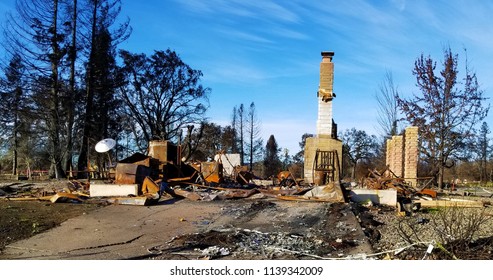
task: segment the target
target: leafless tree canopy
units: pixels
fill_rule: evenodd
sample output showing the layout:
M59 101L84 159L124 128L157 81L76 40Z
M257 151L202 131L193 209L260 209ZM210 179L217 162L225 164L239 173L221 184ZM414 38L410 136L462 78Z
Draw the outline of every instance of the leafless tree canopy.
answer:
M124 62L123 75L125 83L119 89L119 93L128 108L128 113L138 126L138 132L146 142L159 139L167 140L177 136L182 129L188 125L200 123L208 106L208 94L210 90L199 83L202 75L201 71L193 69L184 63L175 52L168 49L164 51L157 51L149 57L144 54L134 54L122 50L121 55Z
M378 111L377 120L379 127L381 135L385 138L390 137L399 133L398 128L398 107L397 98L399 94L397 86L394 83L392 72L387 71L384 78L383 82L379 86L379 90L375 96L377 103L377 107Z
M490 106L483 106L484 98L475 74L469 68L466 61L464 76L461 82L458 77L458 55L447 48L444 52L443 68L438 72L436 68L436 62L430 57L421 56L416 60L413 72L415 76L420 93L413 95L410 99L398 97L398 104L407 119L411 124L419 127L421 140L421 153L430 165L434 167L433 174L437 175L439 187L443 186L443 171L450 161L457 158L459 151L465 147L465 141L473 136L475 126L485 118Z
M254 161L258 159L261 155L263 142L260 137L261 129L261 124L258 118L254 102L252 102L249 107L247 118L246 135L247 133L248 141L246 145L245 145L248 152L250 171L252 171Z

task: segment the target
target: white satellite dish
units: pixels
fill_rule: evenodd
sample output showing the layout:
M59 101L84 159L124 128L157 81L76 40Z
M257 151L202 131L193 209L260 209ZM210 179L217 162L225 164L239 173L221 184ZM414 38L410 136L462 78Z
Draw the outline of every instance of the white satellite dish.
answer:
M95 150L99 153L103 153L107 152L116 146L116 141L113 139L109 138L99 141L95 146Z

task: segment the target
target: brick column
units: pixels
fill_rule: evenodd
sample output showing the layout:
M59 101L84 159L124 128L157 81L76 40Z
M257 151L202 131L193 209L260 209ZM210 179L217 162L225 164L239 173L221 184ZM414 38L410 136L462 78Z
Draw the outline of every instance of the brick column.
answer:
M393 141L391 139L387 139L386 142L386 165L390 165L392 157L393 145Z
M405 141L404 148L405 146L404 161L404 178L413 186L417 186L417 178L418 156L418 135L419 127L413 126L406 128L405 133Z
M393 136L391 142L392 140L392 146L390 164L390 170L398 177L402 177L403 175L403 151L404 145L403 136L399 135L397 136Z

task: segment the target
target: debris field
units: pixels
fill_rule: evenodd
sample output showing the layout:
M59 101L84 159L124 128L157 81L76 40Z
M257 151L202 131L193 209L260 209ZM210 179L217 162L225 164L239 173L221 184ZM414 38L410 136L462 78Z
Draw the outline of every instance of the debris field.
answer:
M62 244L57 248L40 249L51 237L32 223L33 233L43 233L35 245L38 253L26 254L33 251L28 240L21 246L13 241L30 236L24 235L4 244L0 258L83 259L346 259L492 259L491 240L492 236L490 194L473 196L468 193L434 190L426 184L422 187L413 187L387 170L380 172L372 169L367 178L359 184L344 183L323 174L317 184L308 184L292 175L289 170L279 173L274 179L262 180L242 166L231 162L227 155L222 154L213 162L184 163L179 158L179 148L167 142L163 142L147 155L137 154L118 162L115 168L107 172L107 178L50 182L10 182L0 184L0 203L31 202L44 204L91 205L121 207L123 217L113 218L114 230L129 237L124 241L114 240L115 235L100 229L95 230L103 236L97 240L91 239L92 231L74 225L85 238L68 244ZM132 221L131 210L144 207L150 211L145 217L152 217L152 226L141 216ZM390 202L385 202L380 194L389 191ZM470 220L472 225L462 226L456 220ZM128 229L125 223L136 225L141 232ZM100 207L86 216L106 210ZM70 226L70 220L60 226ZM112 215L119 212L112 208ZM194 213L193 208L202 212Z

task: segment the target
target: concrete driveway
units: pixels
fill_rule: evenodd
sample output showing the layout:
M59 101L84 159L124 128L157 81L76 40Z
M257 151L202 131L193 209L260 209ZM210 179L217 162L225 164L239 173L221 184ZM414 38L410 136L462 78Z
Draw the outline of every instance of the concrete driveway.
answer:
M91 260L145 259L151 256L148 249L165 243L177 236L205 231L227 225L266 232L284 231L309 236L315 232L326 236L330 231L334 239L350 238L359 244L346 254L371 253L371 248L354 214L344 205L337 208L344 209L334 214L329 211L330 204L313 202L302 203L272 199L266 200L255 200L243 199L206 202L197 202L186 200L177 200L165 201L155 206L135 206L111 205L69 220L54 229L41 233L31 238L8 245L2 253L0 259L6 259ZM262 205L274 205L268 209L262 209Z

